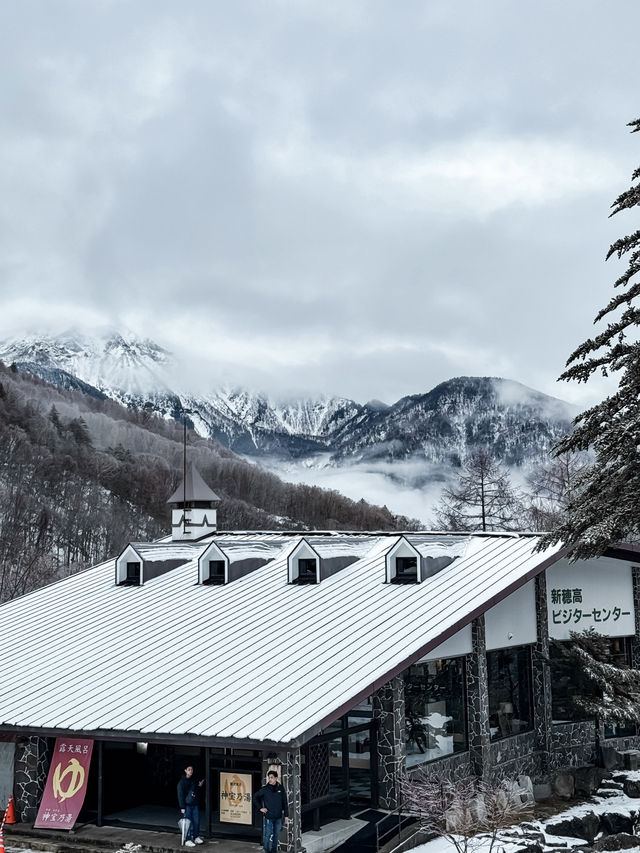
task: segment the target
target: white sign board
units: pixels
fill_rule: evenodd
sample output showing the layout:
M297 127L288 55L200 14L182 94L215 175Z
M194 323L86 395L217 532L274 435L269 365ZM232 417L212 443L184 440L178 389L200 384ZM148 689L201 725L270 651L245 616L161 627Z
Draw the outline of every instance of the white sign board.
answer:
M604 557L571 563L561 559L546 571L547 591L547 609L550 638L567 641L571 632L580 632L592 627L599 633L609 637L630 636L635 634L635 625L631 565L622 561Z
M535 601L535 581L532 580L508 596L485 613L486 647L487 651L535 643L537 640L537 631Z

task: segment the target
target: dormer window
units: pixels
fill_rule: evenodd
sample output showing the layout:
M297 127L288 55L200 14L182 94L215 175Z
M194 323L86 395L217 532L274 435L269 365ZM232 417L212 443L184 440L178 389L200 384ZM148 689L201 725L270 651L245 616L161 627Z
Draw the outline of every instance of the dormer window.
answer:
M144 551L137 549L145 547L140 543L129 543L123 551L115 561L115 583L119 586L142 586L147 579L147 566L145 560Z
M230 577L229 558L215 542L211 542L204 550L199 558L198 565L198 582L204 585L224 585L230 582Z
M418 582L418 572L417 557L412 557L400 556L395 558L396 569L395 574L391 579L391 583L398 584L410 584Z
M225 560L208 560L208 576L203 580L203 584L212 585L220 585L225 583L226 579L225 564Z
M320 556L306 539L301 539L288 557L288 581L291 584L302 585L319 584L320 580Z
M313 584L317 583L317 559L313 558L300 558L298 561L298 577L292 582L300 585L305 584Z
M140 562L135 562L131 561L126 564L126 577L121 581L121 585L140 585L141 573L141 566Z
M401 536L386 554L385 563L385 579L387 583L399 585L420 584L424 578L422 571L422 559L419 551L406 537Z

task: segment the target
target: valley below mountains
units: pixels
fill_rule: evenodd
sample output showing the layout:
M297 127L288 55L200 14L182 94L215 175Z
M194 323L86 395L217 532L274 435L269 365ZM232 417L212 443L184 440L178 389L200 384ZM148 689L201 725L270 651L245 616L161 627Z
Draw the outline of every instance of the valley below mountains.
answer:
M577 408L511 380L493 377L456 377L425 392L407 396L390 405L375 401L363 403L340 397L282 400L240 388L215 388L196 394L180 386L171 354L157 343L110 331L93 335L72 331L60 336L26 337L0 343L0 360L57 385L179 420L184 416L200 436L216 439L231 450L289 480L337 489L353 499L363 498L427 523L444 484L451 482L474 449L485 446L495 458L509 468L516 482L549 458L550 449L571 427Z

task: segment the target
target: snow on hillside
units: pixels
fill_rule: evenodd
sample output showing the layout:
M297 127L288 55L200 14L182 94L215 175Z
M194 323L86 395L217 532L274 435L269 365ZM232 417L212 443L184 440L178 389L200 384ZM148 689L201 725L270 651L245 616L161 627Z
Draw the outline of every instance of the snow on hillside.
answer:
M124 400L133 397L142 397L161 391L168 391L164 373L171 360L170 353L150 340L141 340L130 334L121 334L110 330L90 335L73 330L59 336L44 335L36 339L18 338L0 344L0 359L8 364L13 362L25 365L33 364L41 368L55 368L60 369L114 398Z
M362 497L427 521L426 511L476 447L487 446L497 459L521 473L547 460L552 447L569 429L576 410L568 404L510 380L487 377L458 377L442 383L432 390L402 398L391 406L375 401L364 404L340 397L300 398L282 401L241 388L215 388L195 395L186 389L187 368L181 371L169 352L151 340L142 340L129 333L111 330L88 333L72 330L62 335L18 338L0 343L0 359L62 386L105 395L127 405L148 407L167 418L180 416L184 410L199 435L217 439L232 450L272 469L286 479L333 487L356 499Z

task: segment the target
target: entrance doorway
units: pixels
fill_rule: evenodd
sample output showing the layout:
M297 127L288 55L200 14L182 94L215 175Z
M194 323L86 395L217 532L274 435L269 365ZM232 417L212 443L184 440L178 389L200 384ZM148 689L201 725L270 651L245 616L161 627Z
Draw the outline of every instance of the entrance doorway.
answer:
M261 834L261 816L253 810L252 796L261 785L262 755L261 751L232 748L207 748L148 743L95 741L86 798L79 821L104 825L178 833L179 808L177 797L177 785L187 766L193 766L196 780L204 779L205 783L199 790L201 829L207 836L230 837L241 840L257 840ZM247 798L243 813L224 807L230 802L229 793L236 795L236 775Z
M93 750L87 793L80 820L94 822L98 824L173 832L178 833L177 822L180 816L177 799L177 783L183 774L185 766L192 765L198 778L204 778L205 757L206 749L198 747L182 747L155 743L131 742L96 742Z
M232 836L237 839L255 840L261 838L262 826L262 815L252 806L253 795L263 785L262 772L262 752L255 750L247 750L232 748L211 748L209 752L209 768L207 778L207 788L210 793L209 825L209 834L215 836Z
M361 711L354 720L354 713L345 715L341 720L303 746L302 798L303 830L311 829L318 830L322 825L366 808L378 808L377 722L371 719L362 723L363 716Z

